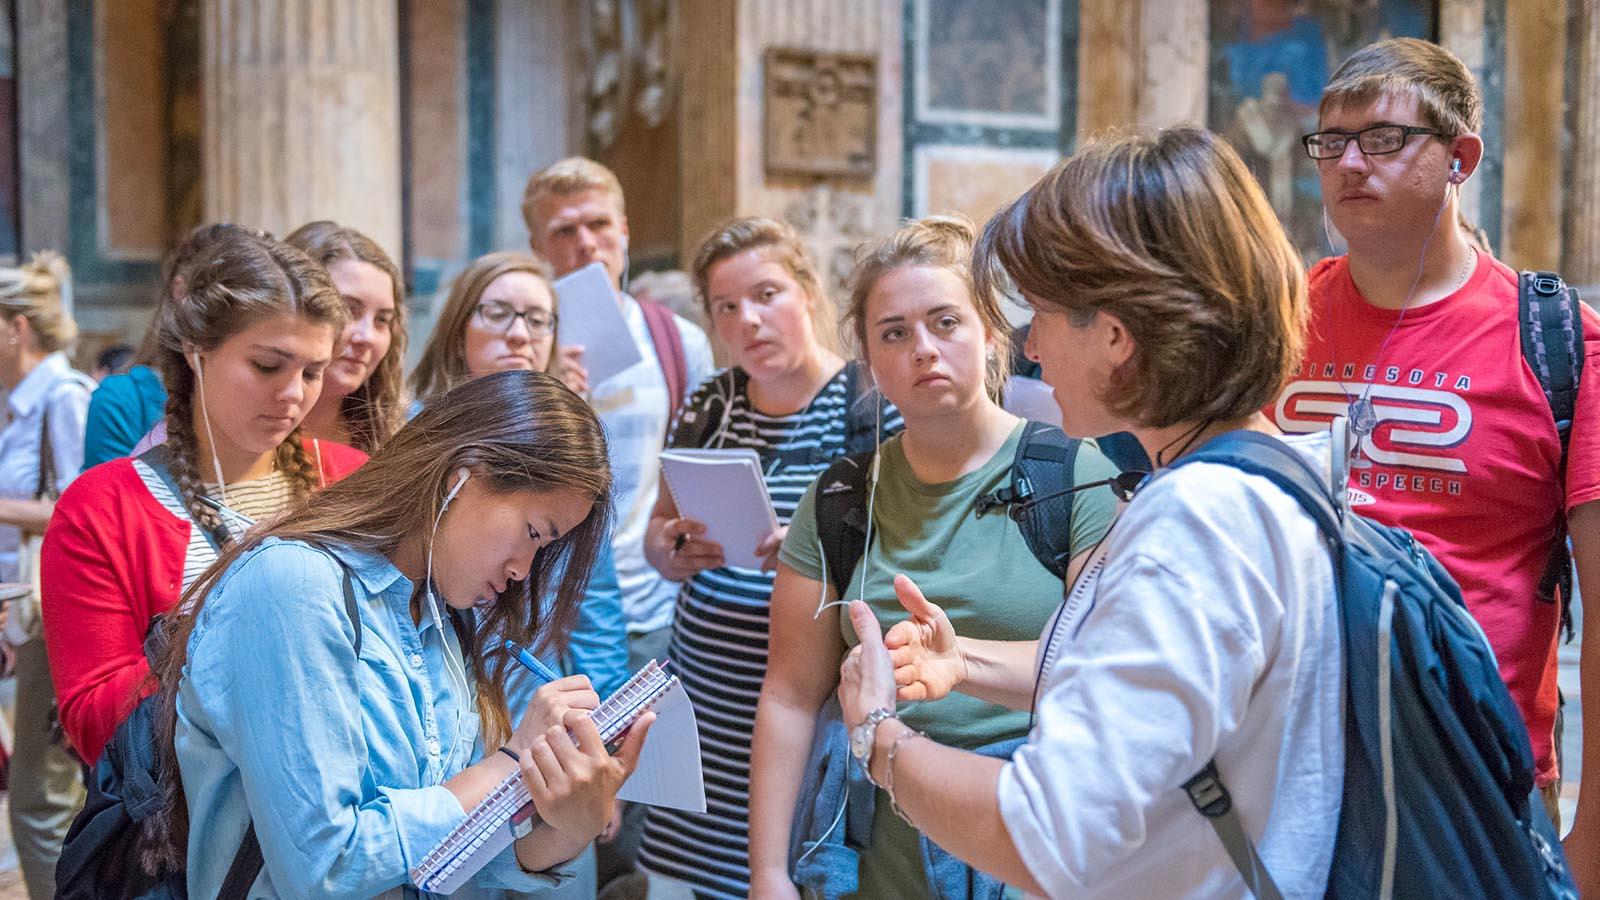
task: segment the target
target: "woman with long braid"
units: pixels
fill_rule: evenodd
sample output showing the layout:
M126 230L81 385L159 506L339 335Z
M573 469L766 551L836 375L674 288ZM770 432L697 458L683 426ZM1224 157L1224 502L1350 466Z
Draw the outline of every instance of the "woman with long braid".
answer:
M348 471L365 458L359 451L324 444L322 474L300 442L299 424L321 393L321 379L347 317L346 306L324 270L296 248L243 230L226 235L187 271L185 291L161 310L159 365L168 390L165 442L134 458L112 460L84 473L60 499L43 551L43 606L47 645L55 671L61 721L76 750L91 764L142 693L149 692L144 642L153 620L173 607L182 591L251 523L303 501L329 471Z

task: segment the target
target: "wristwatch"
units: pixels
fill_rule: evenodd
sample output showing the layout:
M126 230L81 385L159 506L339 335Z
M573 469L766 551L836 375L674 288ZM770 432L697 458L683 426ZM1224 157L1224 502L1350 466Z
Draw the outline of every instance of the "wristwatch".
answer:
M877 726L886 719L898 718L894 709L881 707L871 711L863 722L853 727L849 734L850 751L864 769L870 772L870 761Z

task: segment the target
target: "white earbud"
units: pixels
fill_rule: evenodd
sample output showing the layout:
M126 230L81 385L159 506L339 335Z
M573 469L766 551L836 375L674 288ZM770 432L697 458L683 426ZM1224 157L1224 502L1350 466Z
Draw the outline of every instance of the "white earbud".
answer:
M219 499L223 506L227 506L226 491L220 459L216 451L217 444L209 417L209 413L205 395L203 367L199 350L191 350L190 355L196 378L196 393L202 415L202 421L212 449L211 455Z
M462 488L470 476L470 472L467 468L463 467L457 470L457 479L455 483L444 498L443 505L441 509L441 514Z
M1453 184L1459 184L1465 179L1461 172L1462 163L1459 157L1452 160L1450 175L1448 177L1449 182Z

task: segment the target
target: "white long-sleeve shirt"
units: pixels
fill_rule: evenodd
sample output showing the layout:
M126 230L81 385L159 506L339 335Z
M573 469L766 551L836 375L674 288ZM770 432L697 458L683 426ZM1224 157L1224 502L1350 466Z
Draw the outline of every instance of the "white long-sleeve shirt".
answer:
M1196 811L1181 786L1214 757L1247 831L1286 898L1323 897L1331 861L1343 781L1342 657L1332 561L1314 523L1294 500L1262 478L1216 464L1194 463L1163 474L1144 488L1109 534L1104 568L1090 574L1081 602L1068 602L1055 629L1056 649L1040 688L1037 720L1028 741L1002 771L997 794L1003 820L1029 871L1050 896L1080 898L1240 898L1250 896L1209 822ZM1326 472L1328 441L1325 433L1286 439Z

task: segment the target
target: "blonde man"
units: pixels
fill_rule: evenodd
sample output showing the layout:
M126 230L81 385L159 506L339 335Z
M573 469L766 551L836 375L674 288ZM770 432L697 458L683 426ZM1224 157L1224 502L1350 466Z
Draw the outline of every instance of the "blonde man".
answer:
M643 362L598 383L588 385L580 347L562 347L560 361L568 383L587 384L589 400L604 424L610 443L617 517L612 543L629 636L630 669L652 658L666 659L672 613L679 585L662 577L644 557L645 533L656 501L659 476L658 456L676 407L713 371L710 343L701 328L659 305L637 300L622 288L628 265L628 224L621 185L612 170L592 160L576 157L560 160L532 176L525 190L522 207L533 251L550 262L557 278L599 260L603 264ZM613 853L602 851L599 874L602 884L620 869L631 869L637 842L640 807L624 828Z
M1463 61L1436 45L1415 39L1393 39L1361 48L1336 71L1321 101L1317 130L1302 140L1318 168L1328 220L1348 240L1348 254L1319 263L1309 275L1312 322L1305 361L1281 394L1272 414L1289 433L1322 429L1331 412L1348 413L1361 432L1361 460L1350 475L1351 501L1365 516L1411 530L1450 571L1496 652L1497 663L1527 726L1535 757L1535 775L1553 819L1558 817L1556 655L1561 610L1545 573L1569 530L1580 582L1590 597L1600 593L1600 391L1577 391L1565 465L1550 403L1524 356L1518 319L1519 274L1477 247L1459 224L1459 189L1483 160L1481 93ZM1600 715L1585 716L1585 784L1566 851L1583 893L1600 892ZM1600 616L1589 616L1584 628L1583 694L1600 698ZM1589 361L1586 386L1600 376L1600 320L1583 308L1582 325Z

